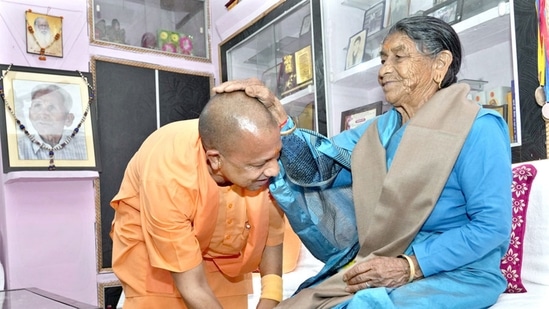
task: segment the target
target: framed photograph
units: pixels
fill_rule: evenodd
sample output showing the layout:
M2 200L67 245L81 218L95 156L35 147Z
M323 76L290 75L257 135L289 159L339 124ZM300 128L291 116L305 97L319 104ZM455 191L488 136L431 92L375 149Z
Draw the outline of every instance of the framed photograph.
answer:
M420 0L410 0L409 11L409 16L418 15L423 15L423 12L431 8L436 4L432 4L434 3L430 1Z
M350 37L347 49L347 53L346 64L345 69L348 69L357 65L363 62L367 36L367 30L362 30Z
M441 19L450 24L454 24L461 21L461 14L463 2L462 0L450 0L439 4L424 12L424 15L431 16Z
M63 18L59 16L54 16L36 13L29 10L25 12L26 28L26 43L27 53L36 54L40 55L40 60L46 60L46 56L63 57L63 41L62 22Z
M341 119L341 131L352 129L362 124L368 120L373 118L378 115L381 115L382 109L382 101L378 101L364 106L348 110L342 112Z
M90 73L0 65L0 69L4 92L1 97L4 104L0 118L2 123L3 165L5 173L18 170L99 170L99 151L94 147L97 140L96 128L94 124L95 110L93 84L92 78Z
M386 1L390 1L388 25L389 26L394 24L401 19L402 19L408 16L409 8L409 1L407 0L388 0Z
M296 81L297 85L301 85L305 83L309 84L312 83L313 76L312 59L312 54L311 45L309 45L295 52Z
M365 11L364 15L363 24L363 29L367 31L369 36L376 33L382 29L383 25L385 10L385 1L381 1Z

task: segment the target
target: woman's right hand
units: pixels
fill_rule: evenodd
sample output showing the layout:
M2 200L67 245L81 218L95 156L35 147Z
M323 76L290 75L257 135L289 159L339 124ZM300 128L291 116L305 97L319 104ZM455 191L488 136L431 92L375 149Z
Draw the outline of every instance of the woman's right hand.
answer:
M220 85L213 88L216 93L230 92L244 90L247 95L258 99L271 113L277 121L279 125L283 125L287 121L288 116L282 105L276 96L257 78L248 78L250 79L238 80L234 80L225 82Z
M410 266L405 259L394 257L388 257L378 256L365 261L358 262L354 265L344 274L343 279L347 284L346 292L353 293L363 289L377 287L398 287L408 283L410 275ZM413 259L415 279L419 278L423 275L414 256L409 257Z

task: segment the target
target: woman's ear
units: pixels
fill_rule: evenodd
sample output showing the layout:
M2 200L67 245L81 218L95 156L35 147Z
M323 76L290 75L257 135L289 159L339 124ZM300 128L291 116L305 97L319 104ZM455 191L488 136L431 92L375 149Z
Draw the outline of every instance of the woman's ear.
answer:
M442 82L443 81L448 71L449 67L452 62L453 58L452 54L448 50L444 50L437 55L433 63L432 77L434 82L437 83L440 90Z
M438 70L442 71L444 73L443 76L445 75L449 67L452 62L453 58L452 53L447 50L440 52L436 57L435 65L435 69Z

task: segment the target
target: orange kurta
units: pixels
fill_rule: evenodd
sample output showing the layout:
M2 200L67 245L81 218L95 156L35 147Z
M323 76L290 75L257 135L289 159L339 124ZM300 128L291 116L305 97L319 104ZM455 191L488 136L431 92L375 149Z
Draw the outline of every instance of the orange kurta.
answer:
M186 271L204 263L209 284L218 298L250 294L251 290L250 272L258 267L264 247L282 244L284 228L282 212L274 203L268 191L248 191L234 186L222 188L218 186L208 173L205 154L198 133L198 120L187 120L165 125L148 137L129 163L118 193L111 202L115 212L111 233L113 240L113 270L122 283L127 303L132 303L132 296L139 300L141 307L158 308L158 297L178 298L178 306L184 307L170 273ZM147 299L139 296L151 296L147 305Z

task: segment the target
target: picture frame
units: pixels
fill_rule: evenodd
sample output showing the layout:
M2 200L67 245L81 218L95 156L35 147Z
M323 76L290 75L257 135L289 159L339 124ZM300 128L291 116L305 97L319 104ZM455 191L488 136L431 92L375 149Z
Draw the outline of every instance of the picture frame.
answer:
M63 18L60 16L55 16L37 13L28 10L25 12L26 40L26 51L30 54L38 54L40 60L46 60L46 56L63 57L63 37L62 24Z
M363 29L367 31L369 36L378 32L383 29L383 25L385 12L385 1L380 1L369 8L369 9L365 11L363 21Z
M410 4L409 5L409 16L418 15L423 15L423 12L431 8L435 5L432 1L418 0L409 0Z
M95 147L97 136L95 121L96 109L94 102L93 80L91 74L86 72L68 71L7 65L0 65L1 79L4 89L2 100L4 106L0 115L2 130L2 154L4 173L21 170L100 170L99 150ZM48 114L44 117L45 109Z
M121 308L125 299L122 298L122 294L123 290L120 280L111 280L113 281L101 282L97 283L97 289L98 305L102 308Z
M441 19L451 25L452 25L461 21L462 8L463 4L463 0L448 0L435 6L428 10L424 11L424 16L432 16Z
M390 0L389 15L388 21L387 25L388 27L395 24L398 21L408 16L409 8L409 1L407 0Z
M347 48L347 52L345 70L349 69L363 62L364 60L365 49L368 31L363 29L349 38L349 40Z
M308 84L312 83L313 77L312 49L310 44L295 52L294 57L295 61L296 75L296 84L300 86L304 84Z
M364 106L359 107L348 110L342 112L341 117L341 131L352 129L377 116L382 114L382 101L376 101L378 102L371 103Z

